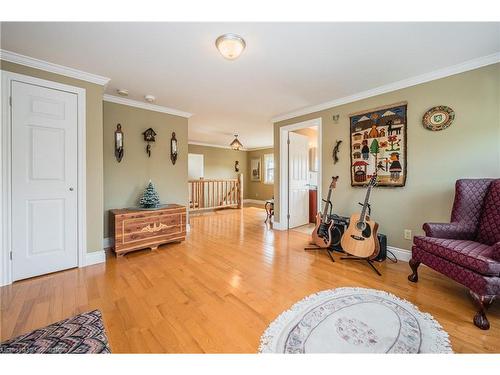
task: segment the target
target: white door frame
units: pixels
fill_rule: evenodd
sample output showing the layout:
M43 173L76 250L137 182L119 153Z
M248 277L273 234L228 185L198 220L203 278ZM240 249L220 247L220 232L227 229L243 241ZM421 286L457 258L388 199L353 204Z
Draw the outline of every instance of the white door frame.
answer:
M318 173L317 200L318 210L321 210L322 194L321 195L322 187L322 121L321 117L289 125L280 127L280 165L279 208L279 226L275 226L276 229L285 230L289 229L288 213L289 203L289 198L288 189L289 185L288 174L288 146L287 142L288 138L288 132L313 126L318 126Z
M11 170L12 160L11 139L12 135L11 131L12 125L10 102L11 86L12 80L39 86L73 93L77 95L77 123L78 129L77 133L78 141L77 151L78 163L77 201L78 219L78 267L85 267L86 243L86 117L86 89L58 83L29 76L1 70L1 100L2 112L0 138L0 158L2 169L0 184L1 197L0 202L0 242L1 246L0 253L0 286L12 284L12 261L10 257L12 241L12 228L11 223L12 213Z

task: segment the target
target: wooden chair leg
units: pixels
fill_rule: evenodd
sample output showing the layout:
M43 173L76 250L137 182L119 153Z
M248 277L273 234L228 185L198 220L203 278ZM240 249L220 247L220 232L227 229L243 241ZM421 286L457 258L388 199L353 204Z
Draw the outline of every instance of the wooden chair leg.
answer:
M412 274L408 276L408 280L415 283L418 281L418 268L421 262L417 261L412 258L409 262L410 267L413 273Z
M479 310L476 314L473 319L474 324L479 328L483 330L489 330L490 326L489 322L486 316L486 311L489 306L494 302L495 296L481 296L477 294L470 290L470 294L472 298L474 303Z

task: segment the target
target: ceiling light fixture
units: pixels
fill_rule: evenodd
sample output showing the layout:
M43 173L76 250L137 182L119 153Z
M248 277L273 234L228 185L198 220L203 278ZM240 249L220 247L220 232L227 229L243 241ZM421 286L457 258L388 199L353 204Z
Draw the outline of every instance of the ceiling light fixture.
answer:
M224 58L230 60L234 60L239 57L241 53L242 53L246 46L244 39L240 36L236 34L231 33L227 33L222 35L217 38L215 43L217 48Z
M234 134L235 138L230 144L231 148L234 150L239 150L244 147L243 146L242 144L238 139L238 134Z
M116 90L119 95L122 96L128 96L129 93L127 89L118 89Z

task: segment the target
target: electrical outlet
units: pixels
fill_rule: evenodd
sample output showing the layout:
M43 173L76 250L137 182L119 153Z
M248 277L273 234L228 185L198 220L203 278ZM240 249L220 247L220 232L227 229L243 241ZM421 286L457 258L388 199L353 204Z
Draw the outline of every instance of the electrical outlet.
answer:
M412 233L410 229L405 229L404 232L404 238L407 240L411 240L412 236Z
M258 197L258 193L255 193L255 197Z

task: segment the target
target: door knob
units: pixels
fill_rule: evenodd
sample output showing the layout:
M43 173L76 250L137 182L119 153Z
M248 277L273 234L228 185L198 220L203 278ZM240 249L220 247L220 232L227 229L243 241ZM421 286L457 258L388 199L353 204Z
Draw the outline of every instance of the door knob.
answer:
M75 189L72 187L70 187L69 190L72 191Z

